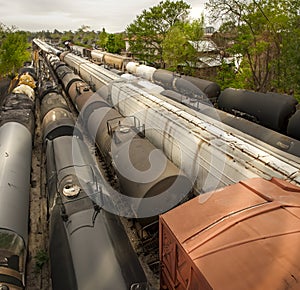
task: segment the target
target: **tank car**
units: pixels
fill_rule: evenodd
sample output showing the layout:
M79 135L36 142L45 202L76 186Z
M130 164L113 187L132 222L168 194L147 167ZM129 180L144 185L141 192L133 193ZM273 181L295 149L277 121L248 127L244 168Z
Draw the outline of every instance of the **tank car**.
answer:
M51 92L43 97L41 108L44 116L42 124L45 144L47 171L47 183L49 200L50 234L49 246L50 256L52 285L53 289L142 289L149 289L146 277L122 225L118 217L101 208L101 201L109 202L109 192L101 182L101 177L88 147L79 134L70 134L69 128L65 126L66 118L70 118L67 126L75 125L70 115L58 114L58 110L66 111L64 98L58 93ZM49 114L56 118L47 118ZM54 109L54 104L58 105Z
M127 63L131 61L133 59L128 57L116 54L109 53L105 53L104 58L103 57L104 62L103 64L109 68L111 68L119 70L124 72L126 69L126 67Z
M295 162L295 156L286 154L267 144L222 123L216 111L214 119L202 113L187 108L183 108L181 104L167 101L160 95L147 92L132 81L128 83L112 82L109 93L113 105L125 116L130 116L134 115L145 124L146 136L159 148L163 148L167 157L179 167L180 161L178 157L178 147L183 152L182 167L189 177L196 179L196 188L201 192L207 192L206 187L228 185L248 177L263 176L275 176L288 179L292 176L292 180L299 183L299 162ZM162 134L160 128L167 128L169 134ZM251 166L244 167L244 162L250 162ZM258 158L259 162L255 162L252 158ZM283 173L289 167L289 173ZM264 166L259 166L260 161ZM215 171L216 167L220 169Z
M120 78L117 74L110 71L101 66L99 66L87 60L81 58L73 54L69 53L65 53L61 55L60 59L73 69L75 73L79 75L91 86L93 90L98 90L104 85L108 85L112 80ZM98 76L99 72L102 75L101 80Z
M155 215L169 209L170 204L174 205L180 202L189 192L192 187L192 185L188 178L176 167L168 160L164 156L161 151L156 149L147 139L143 138L143 127L137 118L124 118L106 102L106 97L107 85L103 84L101 92L102 96L93 93L76 75L67 67L60 66L56 70L57 75L62 81L64 87L76 106L80 111L80 117L83 121L85 126L101 152L104 156L106 162L113 165L118 177L121 189L123 194L134 199L138 198L139 203L134 206L137 215L145 217ZM151 208L145 209L143 197L155 197Z
M215 103L217 100L221 92L221 89L219 85L215 82L210 81L203 79L202 79L195 77L183 75L182 78L187 80L194 84L196 86L207 95L207 96L212 103Z
M220 109L238 116L245 118L281 133L286 133L288 121L296 110L297 101L292 96L273 93L261 93L238 89L226 88L221 94L218 99L218 106Z
M299 156L298 141L257 125L253 125L240 118L225 113L203 104L198 109L198 113L163 97L162 94L152 93L143 86L139 80L121 79L111 81L109 95L112 103L120 113L126 116L136 116L146 127L146 136L159 148L163 149L165 154L179 167L181 162L178 157L178 148L181 148L186 155L182 160L184 169L192 179L196 178L196 187L200 192L207 191L202 189L202 185L207 185L205 176L210 176L210 164L210 156L214 155L213 160L222 160L223 168L227 173L218 175L214 173L210 183L219 186L231 184L245 178L260 176L276 176L289 179L297 180L299 172L299 162L293 163L294 156ZM255 167L244 167L242 160L251 160L255 156L262 160L258 162L248 161ZM167 126L169 132L173 132L174 138L168 134L162 134L160 128ZM211 145L215 142L224 144L225 151ZM104 80L102 73L94 75L100 82ZM289 173L285 172L285 164L290 164ZM277 166L271 165L270 160L276 160ZM195 172L202 172L206 172L195 177ZM201 155L206 156L205 161L201 162ZM200 154L198 144L201 144L200 151L205 150ZM226 120L227 125L222 123L221 120ZM234 163L229 160L233 155ZM163 144L173 144L168 147ZM185 130L181 125L185 124ZM189 135L188 132L196 132ZM205 136L211 136L207 140ZM266 160L261 156L267 156ZM265 164L262 168L259 164ZM185 142L180 140L186 138ZM291 154L286 155L285 151Z
M172 72L162 69L156 69L152 67L145 65L140 65L136 63L131 62L126 65L127 71L134 74L139 77L141 77L155 83L156 84L165 88L165 90L172 90L185 96L190 98L204 101L208 102L207 95L203 93L201 89L189 80L180 77Z
M103 64L103 60L105 52L100 50L93 50L91 53L91 58L92 58L91 60L97 64Z
M126 66L131 60L132 62L132 58L116 54L114 54L98 50L92 50L91 53L91 60L97 64L104 65L108 67L109 68L113 68L124 72L126 70Z
M69 45L70 47L70 49L72 52L73 53L76 55L82 56L83 58L84 54L84 47L76 45Z
M34 92L31 87L24 84L22 80L12 92L5 97L3 101L0 113L0 289L24 289L25 285L25 272L28 241L28 226L30 183L32 142L35 127L34 116ZM34 83L33 78L29 82ZM18 80L22 79L22 74ZM26 80L30 79L27 75Z
M32 42L33 44L33 48L36 49L38 48L39 50L43 51L44 54L53 54L58 56L60 55L62 51L50 45L45 42L40 40L40 39L35 38Z
M291 117L288 122L287 131L287 135L298 140L300 140L300 129L299 131L300 125L300 110L297 110Z

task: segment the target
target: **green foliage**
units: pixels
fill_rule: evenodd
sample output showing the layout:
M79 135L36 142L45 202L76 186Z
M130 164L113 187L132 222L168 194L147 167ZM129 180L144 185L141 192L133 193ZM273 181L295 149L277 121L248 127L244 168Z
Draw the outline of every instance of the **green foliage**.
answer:
M82 25L78 30L76 30L73 36L73 40L72 42L77 45L88 47L94 45L97 39L97 33L89 30L90 27L86 25Z
M164 67L163 58L163 42L168 32L176 23L184 21L187 17L190 6L182 0L174 2L168 0L166 1L162 1L156 6L151 7L149 10L144 10L141 15L137 16L133 23L126 27L126 31L129 41L130 47L130 51L141 60L154 64L159 64Z
M195 41L199 41L203 35L203 19L195 20L191 22L182 22L175 25L171 27L162 43L163 53L163 60L167 65L169 69L175 71L180 64L185 67L185 73L191 72L192 69L197 61L197 55L194 48L189 44L188 40Z
M48 262L49 258L49 257L46 251L42 249L40 250L39 250L34 258L35 260L35 270L36 272L40 272L45 264Z
M65 41L69 41L73 42L74 40L74 35L72 31L71 30L69 31L65 31L61 37L60 40L63 44Z
M23 63L30 60L30 54L27 50L29 45L27 41L27 37L26 33L17 31L19 32L11 32L5 33L5 36L3 36L0 48L0 74L4 75L10 73L10 72L14 75L18 70L18 69L22 67Z
M253 1L241 0L209 0L207 6L212 19L222 19L223 23L220 29L223 33L231 34L234 40L234 44L227 52L234 54L242 54L243 60L240 70L250 72L251 81L247 76L242 83L243 87L260 91L274 90L287 93L293 90L296 94L300 93L299 83L300 78L299 65L299 55L294 52L299 50L300 38L300 22L299 18L300 6L300 2L293 0L257 0Z
M253 86L252 81L251 75L251 71L249 67L248 68L246 64L242 63L242 67L244 67L237 71L234 65L223 62L220 68L217 76L216 81L220 86L223 91L226 88L248 89Z
M125 42L123 39L123 35L121 34L109 34L108 37L106 45L106 48L108 52L113 53L120 54L123 49L125 49Z
M108 35L103 27L101 34L100 32L99 37L97 42L96 42L98 46L104 50L106 49L106 47L108 40Z
M187 59L187 55L189 54L189 49L188 51L189 45L187 39L182 29L178 26L175 26L170 29L162 43L163 51L163 58L165 62L170 70L176 70L177 66L181 63L185 63Z

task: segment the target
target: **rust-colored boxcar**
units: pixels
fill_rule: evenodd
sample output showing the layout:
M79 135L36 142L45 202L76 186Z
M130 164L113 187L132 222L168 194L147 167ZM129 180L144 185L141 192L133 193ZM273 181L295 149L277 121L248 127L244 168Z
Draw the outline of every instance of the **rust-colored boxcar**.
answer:
M215 191L195 198L184 204L160 216L160 249L161 271L161 289L200 289L231 290L278 289L300 289L300 188L289 183L275 178L269 181L261 178L253 178Z

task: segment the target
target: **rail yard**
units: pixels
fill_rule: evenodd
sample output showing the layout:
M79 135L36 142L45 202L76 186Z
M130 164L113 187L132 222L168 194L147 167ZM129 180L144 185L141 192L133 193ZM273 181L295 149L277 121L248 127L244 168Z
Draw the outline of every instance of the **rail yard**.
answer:
M298 252L300 240L300 118L298 102L291 96L269 93L264 94L241 90L228 89L221 91L219 85L209 81L176 74L137 63L133 59L77 46L70 46L63 51L50 45L39 39L33 39L33 63L25 66L10 86L6 83L2 93L0 117L0 199L0 289L51 289L55 290L142 289L299 289L300 271Z

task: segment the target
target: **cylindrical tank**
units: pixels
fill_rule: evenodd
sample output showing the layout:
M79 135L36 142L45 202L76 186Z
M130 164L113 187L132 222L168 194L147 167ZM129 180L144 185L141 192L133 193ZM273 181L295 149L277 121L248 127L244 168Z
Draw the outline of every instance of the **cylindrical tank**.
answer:
M50 211L50 239L49 243L52 285L54 290L67 289L77 290L86 288L95 289L136 289L134 287L141 289L146 289L147 279L122 225L118 217L106 212L100 207L95 206L90 195L101 194L98 182L95 178L97 170L85 142L70 136L62 136L48 142L47 146L52 147L47 152L47 162L56 159L51 168L47 168L48 179L54 179L58 187L47 187L53 191L48 194L56 201Z
M73 82L69 89L69 96L76 107L78 111L81 111L84 106L89 99L94 93L86 83L81 81L75 81L77 82Z
M23 94L15 93L7 95L3 101L0 121L0 125L5 123L12 122L17 122L25 126L33 135L35 128L34 107L34 101L30 99L27 95Z
M58 136L67 135L72 136L74 135L79 137L82 138L82 135L79 130L75 125L74 121L73 121L71 113L65 109L61 108L55 108L48 112L44 117L42 122L42 126L44 134L43 136L44 142L46 139L51 140L57 138Z
M128 62L126 66L126 71L132 74L135 74L138 66L140 65L136 62Z
M106 53L103 58L104 64L117 69L122 69L123 65L123 60L124 60L120 55L116 55L108 53Z
M92 50L91 55L93 61L99 63L99 64L103 64L103 58L105 54L106 53L99 50Z
M55 108L61 108L67 110L69 110L69 108L66 101L65 100L61 95L55 92L51 92L47 94L46 94L42 100L41 107L41 119L43 119L46 114L50 111Z
M58 77L61 81L63 85L66 92L68 93L70 87L73 82L77 81L81 81L81 79L75 74L74 74L72 70L66 66L60 66L56 69L56 73Z
M152 79L155 83L163 87L168 90L172 90L173 88L173 82L175 77L173 73L169 71L162 69L157 69L153 74Z
M297 110L292 116L289 120L288 122L287 131L287 135L292 137L298 140L300 140L300 110Z
M211 81L206 80L190 76L187 76L183 75L182 78L187 80L192 83L196 86L207 95L208 98L213 101L216 101L218 97L220 94L221 90L220 86L216 83Z
M261 93L238 89L226 88L220 95L218 99L218 107L223 110L233 114L250 120L269 128L279 132L286 132L287 128L288 120L295 111L297 102L292 96L273 93Z
M140 65L136 67L136 72L134 73L138 76L148 80L150 81L154 80L152 78L154 73L156 70L156 68L144 65Z
M179 93L192 99L200 99L205 101L207 98L205 94L197 87L192 83L187 80L183 79L179 77L175 77L174 79L173 86L173 90Z
M32 140L31 132L24 126L19 123L11 121L0 126L0 220L0 284L10 287L6 289L21 289L24 287L28 237L28 218L29 206L30 184L31 162Z

